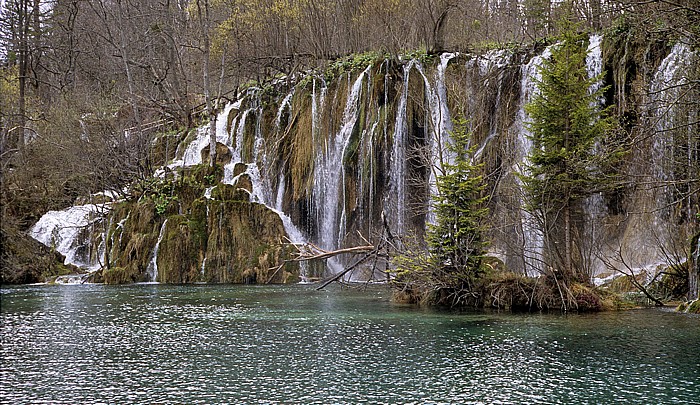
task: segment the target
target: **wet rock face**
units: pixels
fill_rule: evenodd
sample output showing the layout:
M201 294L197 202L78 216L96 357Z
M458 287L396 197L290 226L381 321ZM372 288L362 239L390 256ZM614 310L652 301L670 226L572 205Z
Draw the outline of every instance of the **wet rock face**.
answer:
M123 203L114 210L109 248L112 265L104 273L104 281L109 284L119 284L140 281L156 281L166 283L190 283L199 282L222 283L286 283L299 281L299 266L295 263L284 263L291 258L289 248L281 242L288 236L279 215L264 205L250 201L253 182L248 175L242 173L235 184L220 183L211 189L209 198L204 197L204 187L192 187L198 180L193 178L207 171L191 169L188 177L174 179L172 185L172 198L166 210L159 216L151 199ZM195 191L201 193L199 197L194 196Z
M216 164L222 166L227 164L231 162L232 155L228 147L220 142L217 142L216 147ZM210 151L208 146L201 150L201 156L202 162L206 163L209 162L210 156Z
M283 265L279 271L275 268L284 263L284 260L290 258L288 248L281 243L285 230L279 216L263 205L242 201L212 201L209 206L208 228L212 231L208 233L206 256L207 260L203 268L204 281L222 283L280 283L295 282L299 280L298 265L289 263Z

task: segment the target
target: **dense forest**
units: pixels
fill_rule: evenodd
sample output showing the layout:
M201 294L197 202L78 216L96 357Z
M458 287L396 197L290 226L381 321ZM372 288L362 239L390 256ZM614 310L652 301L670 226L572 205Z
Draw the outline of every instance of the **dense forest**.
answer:
M154 200L156 216L171 216L151 221L149 248L175 225L193 228L195 213L230 209L230 205L200 207L187 193L204 193L204 187L179 182L166 197L151 180L154 172L176 156L161 145L164 134L185 134L210 121L209 163L214 169L188 173L196 184L212 183L227 149L219 150L215 123L223 118L231 128L239 118L222 115L230 102L241 101L249 88L262 89L255 103L279 105L290 88L306 89L309 98L304 102L301 89L294 94L292 111L311 111L316 99L316 76L334 84L346 76L348 101L367 75L367 97L388 98L390 76L409 93L411 60L445 69L453 55L484 55L501 49L519 54L552 53L536 70L538 94L525 106L533 151L525 168L508 179L522 189L525 212L544 229L541 243L550 254L514 265L504 237L490 215L506 217L508 195L500 176L505 155L473 146L489 142L488 117L497 116L483 100L500 97L502 88L520 86L517 78L504 85L510 62L486 69L504 69L496 86L484 79L482 104L459 94L449 101L453 117L449 125L452 141L444 150L448 157L436 172L420 164L420 157L403 156L425 184L398 189L389 178L385 194L409 201L426 188L434 203L427 213L390 218L419 239L394 242L395 285L404 299L452 305L502 305L484 297L510 297L507 306L586 307L593 265L587 265L577 230L586 228L579 214L590 195L599 194L619 218L635 212L633 201L620 202L636 180L628 151L646 148L651 136L642 130L647 123L634 107L644 104L641 77L650 77L673 45L680 42L696 53L700 46L700 9L694 0L582 0L578 1L330 0L5 0L0 7L0 123L3 282L32 282L57 273L55 252L28 238L27 233L46 211L64 209L79 200L107 190L121 200L158 191L167 200ZM698 213L699 190L697 96L700 92L700 72L695 67L683 81L644 93L652 101L656 94L673 92L658 109L685 111L686 120L670 122L666 130L683 139L683 146L670 148L674 176L656 179L649 189L672 188L669 202L681 241L668 272L676 275L665 286L697 299ZM315 168L362 172L360 164L341 154L344 169L307 162L277 169L288 172L278 206L298 224L313 210L310 193L330 195L328 191L306 179ZM216 261L210 242L176 242L165 237L174 250L200 252L188 258L173 256L172 263L190 262L188 270L160 281L192 282ZM312 148L293 136L303 131L301 113L276 117L288 125L273 142L285 159L302 163ZM585 66L590 33L602 33L608 42L609 60L628 62L590 78ZM149 255L136 255L141 264L129 271L125 246L111 248L120 274L109 273L114 281L137 280L149 264ZM295 270L230 276L206 273L211 282L290 281ZM524 277L489 272L502 266L526 275L530 267L539 269L552 288L533 305L536 287ZM326 242L314 225L299 226L306 235L318 233L324 249L337 249L362 244L362 239L346 239L342 246ZM375 202L367 203L368 214L341 212L378 224L387 218ZM282 227L262 212L254 214L264 228ZM142 208L132 206L112 219L120 223ZM397 106L422 104L394 93ZM513 116L517 95L499 107ZM630 281L659 303L657 293L645 290L633 273ZM384 167L387 173L401 170L394 155ZM277 250L264 263L270 267L287 253ZM646 54L640 56L632 44L648 44ZM488 254L491 248L506 252L498 261ZM180 211L168 206L177 191ZM393 142L400 137L399 125L394 123ZM356 120L370 120L361 107Z

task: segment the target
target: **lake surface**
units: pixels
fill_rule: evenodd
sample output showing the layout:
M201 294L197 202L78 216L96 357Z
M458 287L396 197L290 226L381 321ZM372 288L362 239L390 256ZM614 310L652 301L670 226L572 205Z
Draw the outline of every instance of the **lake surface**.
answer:
M439 312L392 304L386 287L373 287L363 291L335 287L316 292L312 286L255 286L205 285L181 286L146 284L126 286L80 285L3 287L1 296L0 403L110 403L370 403L374 404L419 403L642 403L647 404L698 403L700 399L700 317L653 309L586 315Z

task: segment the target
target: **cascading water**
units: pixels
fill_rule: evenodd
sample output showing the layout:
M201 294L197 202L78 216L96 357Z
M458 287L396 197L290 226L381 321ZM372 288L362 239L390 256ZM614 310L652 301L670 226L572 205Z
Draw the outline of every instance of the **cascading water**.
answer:
M501 107L501 102L503 91L508 87L503 83L504 75L504 68L510 65L512 57L512 53L504 50L493 50L480 57L478 56L469 60L466 65L467 70L478 69L479 77L483 82L479 84L488 89L494 79L497 83L496 92L496 99L494 103L494 111L499 111ZM474 160L479 160L482 156L486 148L499 132L500 127L498 121L500 114L494 114L489 120L489 131L488 135L474 154ZM476 93L480 89L475 89Z
M209 146L210 141L209 132L209 124L197 128L197 133L195 138L187 147L182 158L174 161L169 166L171 169L177 167L188 167L200 164L202 163L202 151ZM218 114L216 122L216 142L224 144L228 144L229 139L226 129L228 116L231 110L238 107L239 104L231 103L226 105L224 109Z
M589 44L587 49L586 68L589 78L595 78L602 74L603 69L602 50L601 46L603 38L603 36L599 34L594 34L589 37ZM602 85L602 81L596 81L589 90L591 94L599 90ZM602 104L605 100L603 99L597 101Z
M30 231L30 236L47 246L53 248L58 252L65 256L65 264L74 265L92 271L98 270L101 266L100 261L104 255L104 244L102 240L98 243L97 253L93 248L94 244L93 235L94 227L99 225L106 217L110 209L108 205L87 204L70 207L61 211L50 211L43 215Z
M453 53L443 53L440 58L440 62L436 71L434 85L430 82L421 63L416 62L416 68L420 73L424 80L426 96L430 112L430 159L432 163L430 170L429 185L430 195L437 195L437 176L442 173L442 163L453 163L452 153L447 150L447 145L451 142L450 133L452 129L452 123L450 113L447 104L447 98L445 82L445 71L450 60L457 55ZM435 216L433 211L432 202L429 201L427 219L428 223L435 223Z
M539 91L536 84L541 78L541 74L539 70L542 65L543 61L551 57L551 45L539 55L533 56L528 63L522 66L521 73L520 106L517 113L513 128L517 136L517 156L513 170L518 174L526 174L529 161L528 156L532 147L531 134L526 125L529 119L525 110L525 106ZM527 274L534 276L542 272L544 245L544 236L534 216L525 210L521 209L521 239L524 270ZM517 175L515 180L522 185ZM524 201L521 201L521 207L524 206Z
M370 237L378 212L371 211L381 207L394 234L405 236L423 223L408 215L410 202L422 197L410 195L417 187L407 179L408 174L424 173L408 155L409 145L423 144L434 160L450 160L444 149L451 127L451 114L447 107L447 84L466 85L465 94L464 104L471 118L478 145L476 158L490 163L502 162L494 194L500 201L491 214L499 227L491 254L502 257L508 267L535 275L542 270L544 239L535 219L523 211L518 174L526 174L529 154L532 148L524 107L537 91L538 67L552 54L549 47L520 65L519 89L510 82L518 80L516 65L522 56L518 51L491 51L484 55L468 58L466 65L449 65L455 54L443 54L433 66L425 66L416 60L405 61L398 69L394 61L384 61L374 73L369 66L356 77L352 72L327 84L321 76L313 76L304 81L306 87L291 89L278 99L276 110L268 111L270 103L261 103L259 88L247 93L237 102L226 106L217 119L216 140L229 147L232 159L224 168L224 184L239 184L240 178L233 176L235 166L241 163L252 184L251 201L263 204L278 213L292 242L310 241L326 249L338 249L354 242L345 233L357 230ZM679 155L678 111L670 105L682 94L674 90L684 79L680 72L690 67L695 57L686 45L675 45L657 71L651 86L649 127L658 133L652 140L654 169L649 169L654 179L671 180L678 174L665 165L670 154ZM586 240L612 239L602 225L608 215L602 195L593 195L583 204L588 220L584 226ZM171 169L202 164L202 150L210 146L208 125L196 129L191 143L181 145ZM589 77L597 76L602 70L601 35L591 35L586 62ZM296 155L299 140L309 140L311 150ZM436 192L435 173L424 172L432 193ZM331 259L328 264L332 272L340 271L340 263ZM214 258L203 257L202 267L213 266ZM157 279L157 265L149 267L150 279ZM696 134L687 132L688 145L696 141ZM309 234L303 235L292 222L291 217ZM151 261L157 263L157 249L149 247L154 253ZM48 230L36 232L46 240ZM695 157L688 156L688 166L692 167ZM454 74L447 75L447 66L454 67ZM295 159L287 161L281 158L282 153ZM114 226L124 228L124 222L115 222ZM213 187L204 194L211 199ZM385 83L381 95L381 74ZM300 179L299 172L309 177Z
M607 208L602 193L595 193L586 198L583 203L584 212L586 219L583 232L585 236L582 241L582 247L581 252L585 265L589 269L591 277L604 272L606 266L596 255L602 248L601 244L604 237L603 223L604 219L607 215ZM602 74L603 68L602 51L601 47L603 36L598 34L592 34L589 39L589 45L587 49L586 66L588 77L592 79L598 77ZM591 85L589 89L589 94L593 94L601 88L602 84L602 80L598 80ZM600 107L605 103L605 99L602 94L596 101ZM599 145L594 145L594 152L599 149Z
M690 82L688 75L697 59L696 55L686 43L680 41L672 47L670 52L663 60L655 73L649 89L650 100L649 121L653 132L652 161L652 182L664 185L654 190L650 206L646 208L653 216L651 231L655 244L667 247L677 230L667 224L675 214L681 214L674 211L674 205L680 205L677 200L676 187L671 185L676 179L676 169L686 163L689 171L693 167L697 167L697 160L693 156L693 150L697 151L698 140L696 118L697 111L687 107L687 93ZM692 219L692 191L687 198L687 217ZM687 163L680 156L685 148L687 156ZM664 262L665 254L659 253L658 262Z
M345 106L341 128L328 139L323 150L317 151L315 159L313 192L312 199L313 206L317 213L317 222L316 226L321 247L325 249L338 249L342 235L339 234L344 227L342 223L344 219L339 216L339 205L344 204L340 199L344 192L344 181L343 158L359 114L359 99L364 78L372 66L368 66L357 78L349 89ZM332 271L336 272L341 270L336 260L329 259L328 264Z
M403 83L398 103L395 123L390 164L390 192L387 197L396 199L389 205L393 208L387 212L391 224L395 224L394 232L398 235L404 234L404 227L406 204L406 157L405 153L407 145L406 146L407 127L406 112L409 89L410 70L416 65L416 60L412 60L403 66Z
M164 236L164 233L168 220L166 219L161 226L158 238L156 243L147 268L147 272L150 278L150 282L157 282L158 276L158 253L161 242Z
M655 132L653 148L654 175L657 180L664 181L672 180L673 174L672 163L673 145L674 141L672 132L677 126L682 125L680 106L678 104L684 90L683 86L689 83L687 73L695 56L687 44L679 42L674 46L669 54L661 63L650 86L651 112ZM669 202L661 199L660 203L664 206ZM670 194L664 191L664 195Z

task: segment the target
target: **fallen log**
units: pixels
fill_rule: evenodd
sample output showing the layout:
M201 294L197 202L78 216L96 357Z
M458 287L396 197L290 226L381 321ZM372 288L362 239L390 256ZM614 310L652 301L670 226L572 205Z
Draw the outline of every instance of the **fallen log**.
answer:
M358 266L360 264L377 253L378 253L378 249L376 247L373 251L366 253L363 257L359 259L353 264L341 272L335 275L323 282L320 286L315 289L320 290L324 288L328 285L338 280Z

